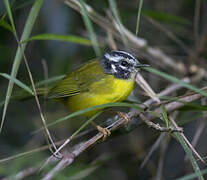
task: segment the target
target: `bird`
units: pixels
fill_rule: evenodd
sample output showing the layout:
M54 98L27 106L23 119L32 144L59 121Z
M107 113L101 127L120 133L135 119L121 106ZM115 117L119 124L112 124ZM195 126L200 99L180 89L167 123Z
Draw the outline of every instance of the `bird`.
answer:
M120 102L126 99L134 88L135 77L140 68L148 66L147 64L142 64L132 55L124 51L112 50L114 51L107 52L101 57L90 61L84 64L72 72L68 74L53 87L48 90L47 99L54 99L59 102L65 105L70 111L75 112L87 108L108 103ZM103 109L99 108L91 111L84 114L84 116L89 117L95 115L99 111ZM99 126L94 123L91 123L96 126L99 131L107 134L111 134L106 130Z

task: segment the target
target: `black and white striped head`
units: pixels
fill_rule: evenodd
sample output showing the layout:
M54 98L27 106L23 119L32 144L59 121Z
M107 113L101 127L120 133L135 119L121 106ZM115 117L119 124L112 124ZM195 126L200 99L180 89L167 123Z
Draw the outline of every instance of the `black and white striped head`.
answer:
M142 64L134 57L130 54L126 52L122 51L113 51L106 53L100 60L101 67L102 67L105 73L109 74L114 75L115 78L124 79L132 79L136 76L135 75L139 69L139 68L148 66L149 65Z

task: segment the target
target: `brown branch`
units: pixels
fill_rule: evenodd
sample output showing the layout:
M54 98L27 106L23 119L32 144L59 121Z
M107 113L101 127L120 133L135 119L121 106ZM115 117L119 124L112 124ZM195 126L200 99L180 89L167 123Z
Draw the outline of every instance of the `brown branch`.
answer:
M98 142L103 138L103 134L102 133L98 133L90 139L75 146L71 153L67 154L58 164L58 165L49 172L46 175L42 180L48 180L55 176L55 174L71 164L74 160L77 157L86 150L90 147L94 145ZM200 94L193 93L185 96L180 97L178 100L180 102L170 102L164 105L167 112L170 112L175 111L181 107L185 105L185 103L191 102L196 100L202 97ZM120 118L112 124L107 127L106 128L111 131L114 131L122 127L126 124L126 119L124 118ZM152 116L149 112L146 112L144 115L142 114L149 122L157 118L156 116ZM136 118L141 114L138 112L134 112L136 113L129 112L127 115L130 119ZM156 113L160 113L160 109L159 107L155 109L155 111ZM207 87L206 87L202 89L206 91L207 89Z

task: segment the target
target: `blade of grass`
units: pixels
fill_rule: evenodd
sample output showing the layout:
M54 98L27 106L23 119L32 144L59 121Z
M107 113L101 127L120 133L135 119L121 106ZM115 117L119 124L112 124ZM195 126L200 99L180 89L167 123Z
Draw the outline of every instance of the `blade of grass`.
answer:
M174 136L178 141L181 145L186 153L187 156L190 160L192 165L195 172L196 177L200 180L204 180L204 177L203 177L199 167L196 161L196 160L193 155L191 150L183 138L180 133L175 132L174 135Z
M91 45L91 41L85 38L77 36L72 35L68 35L52 34L38 34L40 35L36 35L23 42L21 43L23 43L34 40L49 40L64 41L78 44L90 46Z
M126 47L127 45L127 39L124 32L121 20L120 19L118 14L117 7L115 0L109 0L109 2L110 8L112 12L117 24L118 24L119 28L120 29L118 29L121 35L123 43L124 43Z
M12 26L2 19L0 19L0 26L12 32L13 32L13 30Z
M136 30L136 37L138 35L139 27L141 14L143 2L143 0L139 0L139 6L137 15L137 19Z
M161 109L161 113L164 121L166 125L166 127L169 127L169 123L168 116L166 110L162 104Z
M101 111L97 113L89 119L83 124L82 123L81 127L77 130L67 139L65 141L54 153L53 155L57 155L55 154L59 153L59 151L69 143L77 134L91 122L103 112L104 111ZM52 157L51 155L50 159Z
M190 85L190 84L178 79L179 78L177 78L166 73L165 73L153 68L142 68L146 70L147 70L147 71L157 75L170 81L180 85L197 93L203 96L207 97L207 92L204 91L195 87L196 86Z
M144 110L140 107L136 105L128 103L124 103L123 102L119 103L109 103L101 105L99 105L91 107L77 111L70 114L51 123L48 123L47 126L48 127L55 125L59 123L67 120L74 117L81 115L90 111L97 110L97 109L101 109L109 107L129 107L134 108L140 111L142 111ZM36 131L36 132L43 129L44 128L40 128L40 129Z
M10 0L4 0L4 2L8 16L11 24L12 30L12 31L14 34L15 38L17 38L17 35L15 27L13 18L10 6L9 1Z
M7 79L11 81L26 91L32 95L33 95L33 92L32 91L28 86L17 79L5 73L0 73L0 76L2 76Z
M64 78L66 76L64 75L59 75L61 76L56 76L48 79L46 80L40 81L36 83L35 82L35 87L40 87L46 84L50 85L51 84L55 82ZM1 101L0 103L0 107L4 105L5 101ZM28 88L31 90L31 87ZM23 86L22 88L25 90ZM20 93L22 92L18 92L16 93ZM22 100L20 99L22 98L18 99L18 100ZM32 91L31 91L32 93L34 92ZM30 91L29 93L31 94ZM32 95L34 95L33 93ZM25 97L24 95L23 97ZM11 79L11 76L10 77Z
M36 0L33 5L31 9L25 25L21 38L21 41L23 41L29 38L30 35L34 24L40 9L43 2L43 0ZM27 43L23 44L17 44L19 45L17 49L13 64L11 72L11 77L16 77L19 67L23 54L24 51ZM7 109L12 92L14 83L11 81L9 81L8 89L7 90L5 102L3 112L0 128L0 131L1 133ZM7 8L8 13L11 13L11 10L8 3L5 5L8 5ZM11 14L11 19L10 19L12 26L14 25L12 16ZM7 2L7 0L4 1ZM13 28L15 28L14 26Z
M195 149L188 140L185 136L183 132L176 132L172 134L175 139L177 139L177 140L181 145L186 153L186 155L189 159L190 160L197 177L200 180L204 180L203 176L202 175L199 167L197 163L197 161L194 157L194 155L205 164L206 164L203 158L199 155ZM170 126L171 124L174 128L178 128L178 126L173 118L170 116L169 118L170 122Z
M177 180L191 180L196 178L197 177L196 173L192 173L192 174L187 175L180 178L174 179ZM207 174L207 169L203 169L205 170L201 170L201 174L203 175Z
M98 43L96 35L93 28L92 23L89 17L88 18L88 13L86 8L85 5L84 0L79 0L81 10L82 14L82 16L83 20L88 32L89 32L89 34L94 50L97 57L98 57L102 54L101 53Z

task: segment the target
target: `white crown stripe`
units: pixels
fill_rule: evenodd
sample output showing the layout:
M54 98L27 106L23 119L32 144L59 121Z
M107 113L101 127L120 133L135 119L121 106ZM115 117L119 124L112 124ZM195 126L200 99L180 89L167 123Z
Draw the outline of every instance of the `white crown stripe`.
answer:
M124 54L128 56L132 59L137 59L135 57L128 53L124 51L116 51L116 52Z

